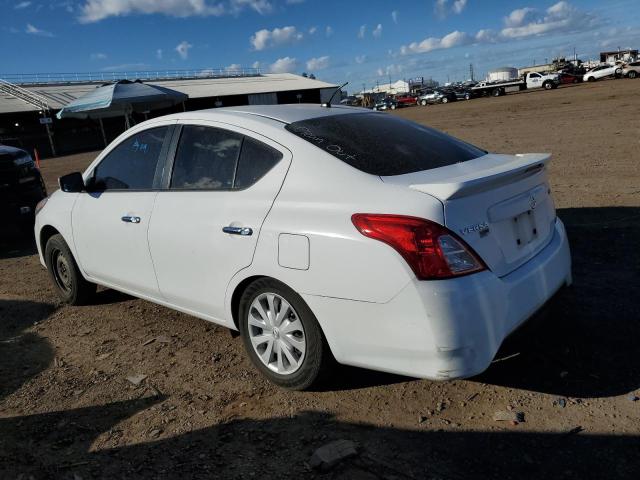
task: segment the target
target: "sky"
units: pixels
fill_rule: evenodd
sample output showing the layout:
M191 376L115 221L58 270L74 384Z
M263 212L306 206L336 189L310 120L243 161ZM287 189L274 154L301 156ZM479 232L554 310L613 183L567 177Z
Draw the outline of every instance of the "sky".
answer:
M597 57L599 51L640 47L640 0L634 0L494 0L396 0L392 2L375 0L54 0L0 0L0 41L4 48L0 63L0 74L58 72L107 72L174 69L206 70L212 68L260 68L262 72L312 73L319 79L335 83L350 82L349 92L396 80L423 76L443 82L469 79L469 65L473 64L476 77L483 77L490 69L503 66L524 66L575 53L583 60Z

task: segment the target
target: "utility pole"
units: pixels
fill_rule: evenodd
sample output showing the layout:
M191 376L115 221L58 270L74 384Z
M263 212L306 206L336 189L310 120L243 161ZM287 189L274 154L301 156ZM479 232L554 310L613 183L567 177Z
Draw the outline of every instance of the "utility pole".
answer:
M473 65L471 62L469 65L470 75L470 79L471 81L475 81L474 78L474 70Z

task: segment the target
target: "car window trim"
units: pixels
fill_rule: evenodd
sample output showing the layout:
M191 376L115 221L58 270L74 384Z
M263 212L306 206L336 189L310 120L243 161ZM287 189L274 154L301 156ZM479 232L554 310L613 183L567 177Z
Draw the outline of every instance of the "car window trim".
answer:
M96 193L104 194L111 192L156 192L161 190L161 183L166 167L166 160L168 155L170 143L169 140L172 138L176 125L174 124L152 126L149 128L136 131L121 141L114 147L94 166L88 179L95 179L96 171L99 167L118 147L131 138L136 135L160 128L167 128L161 149L158 158L152 184L152 188L146 189L117 189L119 188L100 190L94 190L82 192L87 194Z

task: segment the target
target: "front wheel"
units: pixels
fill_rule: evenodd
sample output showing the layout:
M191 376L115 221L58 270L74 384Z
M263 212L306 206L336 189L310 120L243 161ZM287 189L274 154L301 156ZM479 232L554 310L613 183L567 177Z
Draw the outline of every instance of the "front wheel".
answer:
M427 101L428 100L425 99L421 100L420 104L423 106L426 106L427 105Z
M471 97L469 93L467 93L466 95L465 93L464 99L466 100L470 100Z
M553 86L552 82L545 82L543 85L544 89L549 90L550 90L554 87Z
M390 110L395 110L396 109L396 105L392 104L390 108L392 109Z
M588 77L588 82L595 82L596 80L596 78L592 76L593 77Z
M249 286L242 295L239 312L240 318L239 325L245 348L254 366L273 383L282 387L293 390L305 390L320 380L332 362L332 357L321 329L313 313L301 297L286 285L276 280L265 278L256 281Z
M441 101L441 103L444 103L445 104L449 102L449 99L447 97L443 97Z
M628 78L633 79L637 77L637 72L632 70L628 72Z
M96 285L84 279L70 250L62 235L56 234L49 239L46 244L44 257L47 268L52 279L56 290L62 301L71 305L83 305L89 303L96 290Z

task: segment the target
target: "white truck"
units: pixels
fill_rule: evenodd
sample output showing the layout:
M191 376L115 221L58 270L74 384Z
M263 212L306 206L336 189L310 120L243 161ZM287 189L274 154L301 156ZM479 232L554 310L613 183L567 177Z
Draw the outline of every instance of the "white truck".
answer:
M513 91L518 91L527 89L542 88L549 90L557 88L560 83L560 78L558 74L544 74L536 72L529 72L519 79L503 81L487 81L481 82L474 86L470 89L475 96L490 95L496 97L501 96Z

